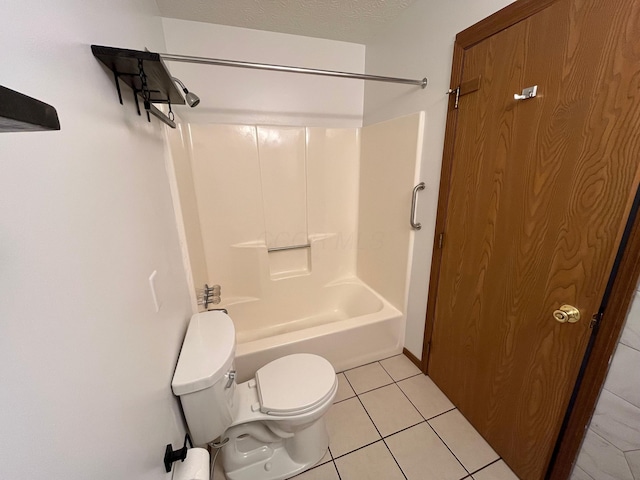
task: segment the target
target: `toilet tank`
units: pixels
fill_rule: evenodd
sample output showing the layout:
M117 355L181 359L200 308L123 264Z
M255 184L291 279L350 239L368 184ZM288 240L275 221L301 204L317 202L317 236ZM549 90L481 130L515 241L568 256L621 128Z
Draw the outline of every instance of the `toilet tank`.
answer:
M179 396L194 445L203 445L216 439L230 426L233 420L233 403L236 383L229 377L229 372L233 370L235 350L235 330L231 317L220 311L209 311L193 315L191 319L185 336L172 382L172 389L175 395Z

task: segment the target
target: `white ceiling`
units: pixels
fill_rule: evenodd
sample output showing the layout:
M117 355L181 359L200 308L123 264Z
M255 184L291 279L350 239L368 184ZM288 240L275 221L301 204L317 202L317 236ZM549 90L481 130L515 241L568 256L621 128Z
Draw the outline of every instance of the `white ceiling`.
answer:
M384 25L389 23L416 0L156 0L162 17L166 17L263 30L351 42L364 44Z

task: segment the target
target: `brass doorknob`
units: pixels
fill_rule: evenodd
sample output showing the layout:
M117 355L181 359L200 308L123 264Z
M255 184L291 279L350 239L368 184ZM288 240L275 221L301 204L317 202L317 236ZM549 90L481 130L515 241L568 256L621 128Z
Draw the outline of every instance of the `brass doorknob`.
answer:
M579 321L581 317L579 310L575 307L570 305L562 305L560 309L553 311L553 316L555 320L561 323L575 323Z

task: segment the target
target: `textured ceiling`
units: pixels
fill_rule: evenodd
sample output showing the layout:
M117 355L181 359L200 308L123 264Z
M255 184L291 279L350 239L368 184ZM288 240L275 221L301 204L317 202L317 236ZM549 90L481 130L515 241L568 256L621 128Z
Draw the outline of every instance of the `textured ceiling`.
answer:
M263 30L359 43L364 43L374 35L379 28L390 22L416 0L156 0L162 17L167 17Z

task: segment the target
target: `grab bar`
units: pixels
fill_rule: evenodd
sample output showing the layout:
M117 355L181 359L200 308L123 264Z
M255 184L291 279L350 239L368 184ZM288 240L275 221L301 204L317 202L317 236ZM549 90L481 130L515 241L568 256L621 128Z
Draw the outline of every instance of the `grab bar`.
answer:
M298 245L288 246L278 247L268 248L267 252L272 252L288 250L301 249L305 248L309 248L312 246L309 244L300 244L302 245Z
M416 218L417 198L418 192L425 189L425 184L426 183L422 182L417 185L413 188L411 211L410 220L410 224L413 229L418 230L422 229L421 223L416 222Z

